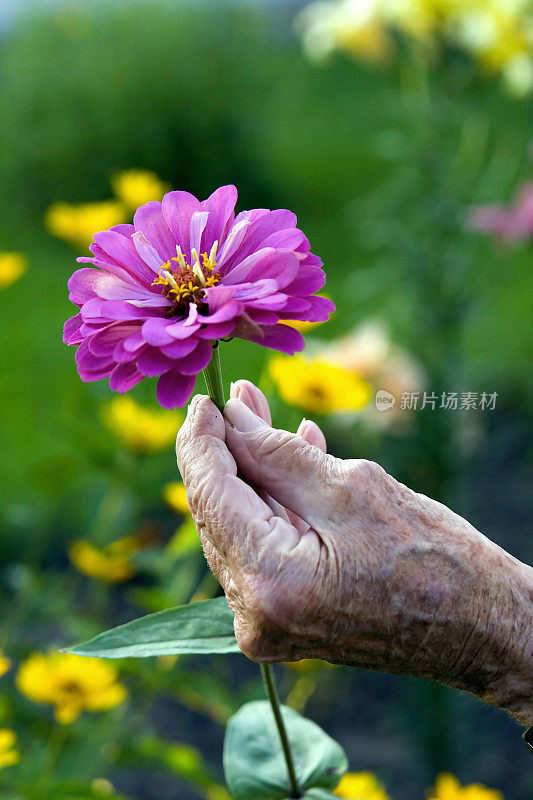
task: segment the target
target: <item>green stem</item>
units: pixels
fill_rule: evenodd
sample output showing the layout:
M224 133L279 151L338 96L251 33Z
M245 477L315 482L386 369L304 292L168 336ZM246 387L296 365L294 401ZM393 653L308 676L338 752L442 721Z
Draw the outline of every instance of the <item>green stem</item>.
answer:
M220 362L218 341L213 347L213 352L211 360L208 365L204 368L203 373L206 383L209 396L222 413L225 404Z
M274 673L272 665L268 664L261 664L260 667L266 693L271 705L279 735L287 767L289 778L292 798L300 798L301 795L296 776L291 749L281 712L278 694L276 689Z
M291 749L281 712L279 700L276 688L274 674L272 666L268 664L260 664L261 672L267 697L271 705L286 763L289 778L291 795L292 798L301 798L301 793L297 781ZM218 342L214 345L212 359L203 371L209 396L221 412L225 406Z

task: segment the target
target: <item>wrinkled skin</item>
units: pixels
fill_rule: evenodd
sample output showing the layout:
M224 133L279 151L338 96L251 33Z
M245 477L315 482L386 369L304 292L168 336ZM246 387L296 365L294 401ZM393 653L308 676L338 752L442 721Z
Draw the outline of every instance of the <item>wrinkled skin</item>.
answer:
M509 710L524 724L533 724L533 570L506 553L445 506L406 488L375 463L364 460L341 460L327 454L324 436L314 422L304 420L295 434L272 428L267 400L253 384L243 380L234 384L223 416L206 396L196 396L178 436L177 455L190 507L211 569L222 585L235 616L235 633L240 647L252 660L269 662L321 658L331 662L440 680Z

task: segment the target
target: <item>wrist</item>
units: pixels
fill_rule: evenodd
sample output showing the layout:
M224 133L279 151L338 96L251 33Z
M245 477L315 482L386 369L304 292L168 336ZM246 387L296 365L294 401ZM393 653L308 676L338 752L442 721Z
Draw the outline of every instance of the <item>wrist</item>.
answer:
M533 569L517 560L491 542L487 542L490 552L486 558L486 579L480 583L480 594L483 598L478 620L468 634L467 645L449 683L457 688L471 692L484 701L509 711L524 725L533 725Z

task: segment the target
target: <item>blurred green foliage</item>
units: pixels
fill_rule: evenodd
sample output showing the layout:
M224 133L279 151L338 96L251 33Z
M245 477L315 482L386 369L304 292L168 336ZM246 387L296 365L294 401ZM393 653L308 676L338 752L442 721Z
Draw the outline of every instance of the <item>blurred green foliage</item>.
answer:
M325 422L332 453L376 458L409 486L447 501L522 559L532 555L524 524L530 457L526 444L532 393L530 316L532 290L531 249L525 245L506 250L464 230L465 212L473 203L503 201L529 173L530 110L527 102L510 99L497 84L480 80L452 53L440 68L407 59L396 72L372 71L339 56L322 68L307 62L292 34L291 14L281 3L265 8L240 4L159 2L65 4L20 20L0 41L0 248L25 252L30 263L27 275L0 295L0 439L2 614L0 629L6 653L16 661L32 650L63 646L143 613L187 601L200 586L215 592L198 552L173 561L164 548L175 527L174 515L161 502L161 486L177 477L172 451L142 458L120 448L102 425L98 409L111 395L105 383L82 384L74 369L73 350L61 344L61 324L74 311L66 298L66 280L75 267L73 251L44 233L41 216L53 200L96 201L110 196L109 179L119 168L150 168L175 186L205 196L220 184L234 182L240 190L239 207L290 207L323 260L338 313L316 336L332 339L369 316L382 316L395 338L424 364L432 391L499 391L498 412L490 417L417 412L411 432L403 437ZM169 671L126 662L122 668L133 698L130 708L101 717L84 715L72 730L70 744L58 749L49 711L19 697L8 673L0 703L0 726L17 728L24 760L10 772L25 789L16 798L72 796L81 790L62 783L82 760L88 782L108 772L124 794L154 799L178 784L177 797L204 796L221 773L201 765L197 751L174 751L174 739L201 749L218 765L222 724L244 700L262 696L253 670L234 657L201 667L184 659ZM416 682L325 668L311 710L345 746L356 767L380 770L397 800L419 796L441 768L509 790L508 800L530 797L533 775L515 767L529 757L513 724L456 693ZM67 560L68 542L83 536L103 545L147 522L157 531L152 549L139 556L139 575L132 583L110 588L79 576ZM224 379L260 379L266 357L261 348L236 340L222 349ZM283 689L307 701L315 680L286 670ZM274 424L294 428L299 419L273 397ZM139 401L152 400L155 386L148 380L133 391ZM31 792L29 788L48 757L48 779Z

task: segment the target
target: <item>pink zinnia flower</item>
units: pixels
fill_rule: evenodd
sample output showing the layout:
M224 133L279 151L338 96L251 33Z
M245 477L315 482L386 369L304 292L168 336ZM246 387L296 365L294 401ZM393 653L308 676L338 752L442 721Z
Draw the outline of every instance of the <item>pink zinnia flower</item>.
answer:
M513 204L507 208L496 205L492 205L475 207L471 212L468 221L471 228L475 230L491 233L494 237L502 241L511 243L520 240L533 238L533 183L529 182L521 187Z
M213 344L220 338L239 337L291 354L304 347L302 334L279 320L324 321L334 309L332 301L312 295L326 282L320 259L311 253L309 242L296 225L296 216L288 210L257 209L233 215L238 192L234 186L220 187L204 202L184 191L169 192L161 202L148 202L136 211L132 224L122 224L96 234L90 249L94 256L76 259L95 266L77 270L69 280L70 298L81 310L65 324L64 342L79 346L75 356L79 375L85 382L110 377L110 388L123 393L147 376L158 376L157 399L164 408L183 406L193 392L196 376L210 361Z

